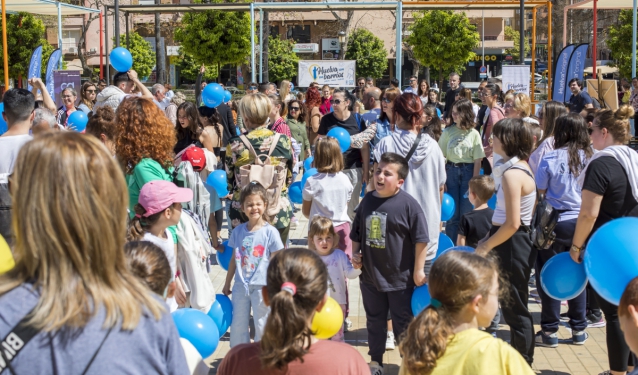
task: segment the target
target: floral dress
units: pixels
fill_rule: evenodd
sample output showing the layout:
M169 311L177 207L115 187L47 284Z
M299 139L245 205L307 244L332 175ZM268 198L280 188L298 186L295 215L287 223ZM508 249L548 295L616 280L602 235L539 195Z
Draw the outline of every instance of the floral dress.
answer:
M232 193L232 201L229 215L233 229L242 223L249 221L241 209L241 205L239 201L240 193L240 188L235 177L239 172L240 167L254 163L254 155L251 154L239 137L234 137L229 140L226 150L225 164L228 181L228 188ZM271 223L277 230L283 230L289 226L292 215L292 209L287 197L287 191L292 179L292 170L293 166L292 155L292 148L290 138L284 135L280 135L277 145L271 156L271 164L278 165L287 168L287 179L282 191L280 203L283 207L275 217ZM258 154L267 154L270 148L275 132L264 127L259 127L246 134L246 137Z

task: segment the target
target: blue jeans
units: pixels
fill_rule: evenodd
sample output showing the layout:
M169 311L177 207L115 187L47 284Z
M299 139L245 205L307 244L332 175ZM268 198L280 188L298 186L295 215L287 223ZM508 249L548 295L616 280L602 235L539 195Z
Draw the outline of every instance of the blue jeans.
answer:
M454 199L455 205L455 211L453 216L450 220L446 222L445 229L446 234L456 245L459 222L462 215L472 210L473 207L467 196L469 181L473 176L474 168L474 163L466 163L455 166L451 163L446 163L446 170L447 178L446 183L447 193Z

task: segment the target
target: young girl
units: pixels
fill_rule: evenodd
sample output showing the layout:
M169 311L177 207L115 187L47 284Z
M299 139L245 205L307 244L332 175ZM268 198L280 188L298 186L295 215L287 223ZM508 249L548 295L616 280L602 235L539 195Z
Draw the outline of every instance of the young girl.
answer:
M476 374L509 375L509 374L530 375L534 373L526 362L511 346L485 332L481 331L478 327L487 327L497 312L499 291L499 276L496 265L491 260L471 253L456 251L450 251L440 256L434 263L428 279L431 302L410 324L400 345L403 361L399 374L404 375L410 374L447 375Z
M127 240L131 241L142 240L152 242L163 250L168 258L173 276L177 274L177 260L174 240L171 233L167 228L178 224L181 216L181 203L194 199L192 190L184 188L179 188L171 182L159 180L146 183L140 191L139 202L135 206L135 215L129 225ZM171 312L177 310L178 306L186 303L186 297L180 281L177 278L175 298L168 298L167 303Z
M240 196L240 203L244 214L248 217L248 222L235 227L227 244L233 249L235 262L230 262L223 293L227 295L232 293L233 315L230 337L230 347L250 342L249 327L250 310L252 309L255 329L254 342L260 341L268 315L268 309L262 296L262 289L266 284L266 273L272 254L284 248L279 232L266 221L267 200L266 189L257 182L253 182L242 189ZM231 281L234 275L235 283L231 292Z
M337 139L325 137L317 140L314 158L314 165L318 173L308 178L303 190L303 201L302 212L309 220L318 215L329 219L334 223L336 233L340 238L337 247L345 252L348 257L352 257L352 243L349 237L351 228L348 213L348 203L353 192L353 187L348 177L341 172L344 168L343 156Z
M351 346L344 343L316 339L310 326L315 312L320 311L327 298L328 273L319 256L307 249L295 248L281 251L274 256L267 270L267 285L263 287L263 298L270 310L261 342L236 346L224 357L218 369L218 375L241 375L245 374L260 375L270 374L311 375L333 374L338 375L370 375L370 369L361 355Z
M315 251L321 258L328 270L328 295L335 299L340 305L343 311L345 317L348 299L346 278L351 279L358 277L361 273L361 264L355 268L343 251L337 248L339 237L335 232L333 224L331 220L327 218L319 216L315 216L310 223L309 237L309 248ZM343 325L339 332L330 340L344 342Z
M178 107L177 114L177 122L175 126L177 133L177 142L175 145L173 150L175 154L178 154L190 145L194 144L198 147L203 147L202 141L204 136L203 128L197 108L193 103L188 101L183 103Z

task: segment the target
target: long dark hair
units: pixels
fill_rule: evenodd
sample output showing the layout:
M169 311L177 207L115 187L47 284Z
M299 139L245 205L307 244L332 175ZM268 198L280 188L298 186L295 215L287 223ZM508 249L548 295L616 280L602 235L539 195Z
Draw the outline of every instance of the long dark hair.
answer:
M456 126L463 130L467 130L472 129L476 126L474 120L475 116L472 104L470 100L464 98L460 99L453 104L453 109L456 109L458 116L459 121L456 122Z
M568 112L564 104L559 102L553 101L549 101L544 103L541 111L542 115L543 135L541 139L536 143L540 145L546 138L554 135L555 129L555 122L557 118L564 115L568 113Z
M293 99L288 102L288 117L291 118L290 113L290 107L294 104L296 103L299 107L299 116L296 120L300 123L304 123L306 119L306 112L304 104L299 100L297 99Z
M483 92L483 96L487 90L491 95L492 96L496 96L496 101L502 105L503 102L504 104L504 96L499 86L493 83L489 83L484 87Z
M434 140L438 142L442 133L442 128L441 121L436 111L436 106L432 104L428 103L424 108L424 115L432 118L432 120L425 126L422 131L427 134L431 136Z
M199 138L203 129L197 108L195 104L187 101L179 105L177 112L178 117L176 121L175 127L177 131L177 139L181 140L185 138L190 131L190 136L195 139ZM179 121L179 111L184 111L189 121L189 125L186 129L182 127Z
M572 113L558 117L555 122L554 137L554 149L559 149L567 146L569 158L569 168L571 173L577 177L583 169L585 164L580 155L581 149L585 154L585 159L590 159L594 152L590 146L590 139L587 130L587 124L579 114Z
M423 96L424 94L428 94L429 92L430 86L426 79L422 79L419 83L417 91L419 97ZM424 82L427 86L427 88L424 92L421 88L421 86Z
M208 122L214 129L220 141L223 139L222 130L223 125L222 124L218 113L216 109L204 106L199 106L198 111L200 118L207 118ZM237 106L236 102L234 105Z

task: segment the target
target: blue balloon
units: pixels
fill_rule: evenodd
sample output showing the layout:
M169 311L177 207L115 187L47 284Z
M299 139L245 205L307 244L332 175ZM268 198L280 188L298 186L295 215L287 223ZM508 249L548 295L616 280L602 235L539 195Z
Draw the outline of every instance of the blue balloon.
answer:
M445 233L441 232L439 235L439 237L437 255L436 254L435 259L437 258L443 253L449 249L453 248L454 247L454 243L452 241Z
M291 202L295 204L302 204L303 202L301 181L299 181L292 183L289 187L288 191L288 195Z
M587 284L587 277L584 265L574 262L571 258L569 252L564 252L554 256L547 261L543 267L540 274L540 280L541 286L547 295L556 300L569 300L574 298L584 291Z
M223 170L216 170L210 173L206 181L206 184L213 188L221 199L229 194L227 187L227 173Z
M4 111L4 103L0 102L0 135L4 134L8 129L8 126L6 122L2 116L2 114Z
M226 296L222 294L217 294L216 299L209 311L207 315L212 318L216 325L218 329L220 338L224 335L230 326L232 321L232 303L230 299Z
M203 90L201 95L205 106L211 108L215 108L224 102L224 90L221 85L216 83L212 83L206 85Z
M173 320L181 338L188 340L197 350L204 360L213 354L217 347L219 342L219 331L214 321L207 315L201 311L190 308L179 309L172 313Z
M109 58L110 59L110 63L113 68L119 72L126 72L131 70L133 63L133 59L131 53L126 49L122 47L117 47L111 51Z
M233 250L232 248L228 246L228 241L224 241L221 245L225 248L223 252L217 251L216 254L217 263L225 270L228 271L229 265L230 262L233 254Z
M339 143L342 152L346 152L350 147L351 142L350 135L344 128L338 127L333 127L327 134L327 136L337 139Z
M494 209L492 210L496 209L497 199L496 194L494 194L488 201L487 203L489 208Z
M304 160L304 165L303 163L304 168L306 171L311 169L312 168L312 164L314 160L314 156L311 156Z
M312 168L308 170L307 170L302 177L302 178L301 184L302 190L304 186L305 188L305 184L308 178L318 173L317 169L316 168Z
M414 289L411 301L411 306L414 317L417 315L428 306L430 305L431 297L428 289L428 285L424 283L424 285L417 287Z
M80 110L76 110L76 111L70 114L68 118L67 123L68 128L77 132L81 132L85 131L88 121L88 117L84 112Z
M444 193L443 196L441 210L441 219L442 221L446 221L450 220L453 216L455 211L455 204L454 200L451 195L447 194L449 193Z
M638 243L633 235L638 227L638 218L626 217L613 220L599 228L591 237L586 247L584 257L584 267L590 283L596 292L606 300L618 306L622 294L630 281L638 275Z
M363 198L365 196L366 192L367 184L365 183L362 184L362 189L360 194L360 198Z
M224 102L226 103L232 100L232 95L229 90L224 90Z
M438 252L437 250L437 254L434 260L438 259L441 256L446 253L450 251L460 251L472 253L476 250L475 249L469 246L454 246L446 249L442 251L440 251L440 246Z

